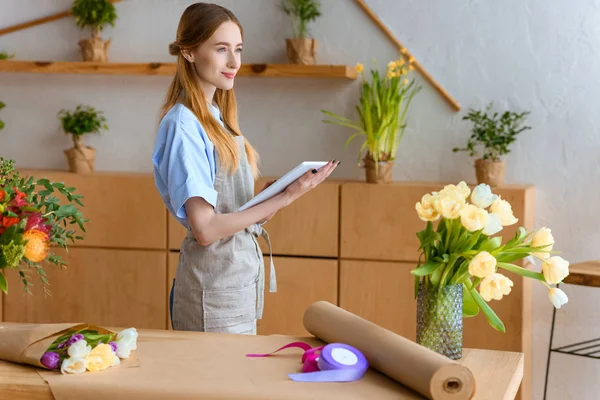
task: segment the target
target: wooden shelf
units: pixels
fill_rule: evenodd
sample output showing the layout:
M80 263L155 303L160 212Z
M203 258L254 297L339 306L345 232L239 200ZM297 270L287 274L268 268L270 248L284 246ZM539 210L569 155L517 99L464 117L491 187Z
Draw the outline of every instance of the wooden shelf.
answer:
M176 63L99 63L89 62L35 61L0 60L0 72L35 73L64 74L94 74L117 75L175 75ZM303 78L330 78L357 79L356 68L343 65L307 65L285 64L243 64L239 71L237 76L256 77L280 77Z

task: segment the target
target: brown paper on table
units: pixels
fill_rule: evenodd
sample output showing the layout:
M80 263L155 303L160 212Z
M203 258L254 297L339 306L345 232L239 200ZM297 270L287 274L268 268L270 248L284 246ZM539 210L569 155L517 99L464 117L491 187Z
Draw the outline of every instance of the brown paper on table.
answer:
M46 368L41 362L41 357L58 337L70 331L86 329L92 329L96 330L100 333L115 333L109 330L89 324L58 323L52 324L41 324L11 323L8 322L4 323L0 323L0 360L24 364L28 364L42 368Z
M309 306L304 315L304 326L307 331L326 342L348 344L360 350L365 356L371 366L393 379L431 399L438 400L456 400L471 399L475 392L475 381L472 372L466 367L414 342L340 308L326 301L320 301Z

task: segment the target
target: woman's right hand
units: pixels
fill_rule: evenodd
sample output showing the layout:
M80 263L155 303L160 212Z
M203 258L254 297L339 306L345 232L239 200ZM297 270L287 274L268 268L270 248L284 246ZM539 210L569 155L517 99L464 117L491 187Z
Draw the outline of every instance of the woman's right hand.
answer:
M340 163L340 161L332 160L318 170L313 170L306 173L291 184L285 189L284 194L287 200L287 205L288 205L313 189L325 180L335 169Z

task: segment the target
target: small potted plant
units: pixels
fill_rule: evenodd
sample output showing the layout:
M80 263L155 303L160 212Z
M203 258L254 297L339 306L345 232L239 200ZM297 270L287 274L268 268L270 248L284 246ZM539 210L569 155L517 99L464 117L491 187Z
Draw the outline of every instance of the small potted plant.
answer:
M82 136L86 134L99 133L109 127L105 124L106 120L102 113L89 106L78 105L74 111L61 110L58 114L64 133L72 135L74 147L64 151L67 158L70 172L81 173L90 173L94 171L95 156L96 150L83 144Z
M71 11L75 18L76 25L82 29L91 28L91 38L79 40L79 44L84 61L99 62L108 62L108 50L111 39L104 41L101 37L101 31L105 25L110 25L114 27L117 16L114 5L109 0L75 0Z
M364 66L359 63L356 67L362 78L359 103L356 107L359 117L358 123L325 110L321 111L334 119L322 121L350 128L354 131L347 141L346 146L355 138L359 136L364 136L364 140L358 155L358 166L363 161L366 172L366 181L370 183L388 183L392 181L392 169L398 147L407 127L406 119L408 109L415 94L420 90L415 81L407 78L408 72L412 70L412 57L405 61L402 56L399 60L388 63L387 75L381 77L377 68L371 70L372 83L366 82L364 75Z
M525 117L530 113L528 111L520 113L506 111L500 115L497 111L490 115L492 104L490 102L485 111L470 109L467 115L463 116L462 120L467 120L473 123L472 133L465 148L453 148L453 152L468 151L470 156L476 156L475 146L480 145L484 147L483 155L475 161L476 176L478 183L483 183L493 186L501 185L504 180L505 161L500 158L510 152L509 145L515 141L518 134L525 130L531 129L531 127L523 125Z
M294 37L286 39L287 55L290 62L294 64L311 65L315 64L315 60L317 44L317 40L309 37L308 28L308 24L313 21L321 15L320 8L320 2L315 0L283 0L281 6L282 11L291 18Z

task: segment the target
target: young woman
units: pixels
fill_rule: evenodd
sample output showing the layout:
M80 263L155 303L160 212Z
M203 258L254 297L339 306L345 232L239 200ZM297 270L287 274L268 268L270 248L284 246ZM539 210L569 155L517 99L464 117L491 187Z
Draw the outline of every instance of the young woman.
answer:
M173 329L248 334L256 334L256 320L262 317L264 290L264 264L257 237L262 235L268 237L260 225L268 220L280 209L288 205L324 181L339 163L334 160L318 170L312 170L292 184L282 193L271 199L241 212L237 209L254 196L254 182L258 175L258 155L240 131L237 119L237 107L233 90L234 78L241 65L243 31L239 20L228 9L212 4L196 3L186 9L180 19L176 41L169 45L170 54L177 57L177 71L166 96L153 155L155 184L168 209L189 232L182 243L176 277L171 294L171 316ZM271 290L275 291L275 275L271 261Z

